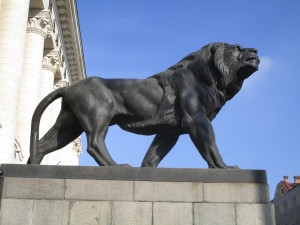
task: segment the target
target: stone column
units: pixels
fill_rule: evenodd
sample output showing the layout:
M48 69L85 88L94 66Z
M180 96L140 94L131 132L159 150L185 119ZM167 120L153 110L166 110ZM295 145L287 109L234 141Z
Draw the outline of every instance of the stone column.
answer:
M82 150L81 141L79 136L77 139L76 139L68 145L61 149L50 154L46 155L43 161L44 164L55 165L59 164L60 165L78 165L79 161L79 155L81 154ZM56 100L52 105L52 123L54 124L60 111L61 107L61 100ZM56 83L54 87L55 89L70 85L69 84L69 82L63 79Z
M56 165L59 164L60 166L62 161L60 156L65 152L68 147L69 149L69 145L62 149L51 153L49 154L45 157L45 162L47 159L47 164L52 165ZM56 101L52 103L52 124L54 124L61 109L61 99L57 99ZM66 80L62 79L54 85L54 89L57 89L62 87L69 86L69 82Z
M63 148L63 149L59 151L59 156L58 158L60 162L60 165L78 165L79 163L79 156L82 152L81 140L80 137L78 137L72 142L68 145Z
M42 66L42 73L40 85L40 100L41 100L48 94L53 91L55 72L56 74L61 64L60 61L60 52L59 50L55 50L49 51L46 50L45 55L43 59ZM52 119L52 105L50 105L45 111L41 119L40 132L40 137L42 137L49 129L53 124L54 122ZM46 156L42 162L42 164L48 164L48 156Z
M52 30L52 24L50 15L50 11L41 11L33 10L29 12L28 26L27 31L24 60L23 73L20 90L19 105L18 110L16 135L21 145L25 159L29 158L30 131L32 115L39 101L40 97L40 87L42 68L42 63L44 47L44 43L46 36L50 34Z
M14 162L14 144L18 103L19 89L21 79L24 55L27 22L29 6L29 0L1 0L0 25L0 123L2 128L0 130L0 141L1 145L0 154L0 163L10 163Z
M63 148L57 152L58 154L58 162L60 162L59 165L78 165L79 163L79 155L81 154L82 150L80 137L78 137L72 142L68 145ZM48 163L51 164L53 163Z
M51 153L45 156L43 162L44 164L55 165L59 164L60 165L78 165L79 163L79 155L81 154L82 150L81 141L79 136L77 139L76 139L68 145L61 149L57 151ZM61 99L59 99L52 103L52 124L54 124L61 109ZM60 88L62 87L69 86L69 82L66 80L62 79L54 85L54 89Z

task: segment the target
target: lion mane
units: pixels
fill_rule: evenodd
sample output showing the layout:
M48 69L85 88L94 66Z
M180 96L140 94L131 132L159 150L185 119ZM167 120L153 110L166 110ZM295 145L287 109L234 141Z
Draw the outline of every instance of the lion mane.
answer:
M242 79L237 80L237 75L235 69L239 68L240 65L235 65L230 68L228 61L238 63L236 59L237 55L235 54L229 54L230 59L225 59L224 53L229 50L227 49L237 48L241 49L239 45L232 45L222 42L215 43L209 44L196 51L191 53L174 65L162 72L154 75L152 77L157 79L160 84L163 88L165 93L164 99L173 99L178 85L180 85L182 77L179 75L184 71L192 72L202 83L213 102L220 104L212 119L215 117L220 108L240 90L244 80ZM225 89L235 81L233 90L233 87ZM173 92L170 91L169 86L172 87Z

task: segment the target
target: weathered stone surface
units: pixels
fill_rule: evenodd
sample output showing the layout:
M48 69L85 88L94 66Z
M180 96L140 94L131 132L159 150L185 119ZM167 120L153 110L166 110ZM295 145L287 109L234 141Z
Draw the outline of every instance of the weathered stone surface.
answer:
M112 207L112 225L152 225L152 203L148 202L113 202Z
M193 225L193 208L192 203L170 203L162 202L156 203L157 202L153 203L153 225Z
M159 201L175 202L173 201L180 202L203 202L203 183L181 182L156 182L140 181L136 181L135 184L135 188L134 199L140 201Z
M33 201L33 200L16 199L2 199L1 201L0 220L0 224L3 225L27 225L31 224L32 217Z
M240 225L275 225L275 218L273 206L272 204L237 204L236 207L236 212L237 224Z
M2 196L4 198L16 198L23 199L21 198L30 199L63 199L64 195L64 180L58 179L48 179L26 178L21 178L5 177Z
M242 183L238 184L230 183L204 183L204 201L207 202L232 203L230 202L247 203L269 203L269 192L268 185L262 184L258 184Z
M73 200L90 200L115 201L122 200L133 201L133 186L134 182L128 181L118 181L96 180L66 180L66 185L65 198Z
M33 213L32 221L32 225L61 225L68 224L69 220L69 203L68 201L56 200L34 200Z
M78 201L74 202L70 202L70 225L82 225L86 224L93 225L110 225L111 223L111 203L109 202L84 201L83 201Z
M235 205L234 204L222 203L196 203L194 206L194 225L236 225Z

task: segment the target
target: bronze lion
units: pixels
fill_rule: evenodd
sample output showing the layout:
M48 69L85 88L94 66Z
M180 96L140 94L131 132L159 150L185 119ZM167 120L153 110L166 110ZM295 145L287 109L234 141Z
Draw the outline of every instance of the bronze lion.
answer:
M165 71L144 79L106 79L98 77L91 77L78 82L73 85L53 91L40 102L33 114L31 132L30 157L27 163L40 164L44 156L67 145L85 131L87 138L87 151L100 166L113 166L118 165L111 157L104 142L109 126L116 124L124 130L138 134L149 135L156 135L145 156L142 163L142 167L157 167L160 162L168 153L176 143L181 134L188 134L201 155L207 163L209 168L231 168L224 163L215 142L215 136L211 122L226 102L239 92L245 79L258 70L259 59L257 55L257 50L253 48L243 48L239 45L231 45L224 43L212 43L195 52L191 53L176 64ZM60 113L53 127L39 140L39 125L42 114L50 103L62 96L62 105Z

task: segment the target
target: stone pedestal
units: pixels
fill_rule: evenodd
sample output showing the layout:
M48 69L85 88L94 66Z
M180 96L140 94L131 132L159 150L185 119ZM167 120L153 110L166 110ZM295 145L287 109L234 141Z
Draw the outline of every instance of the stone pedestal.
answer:
M4 164L0 167L3 172L2 193L0 217L0 224L5 225L23 224L38 225L68 224L135 225L252 225L275 225L273 205L269 203L269 193L265 171L257 170L226 170L188 169L105 167L40 166L34 165L14 165Z

